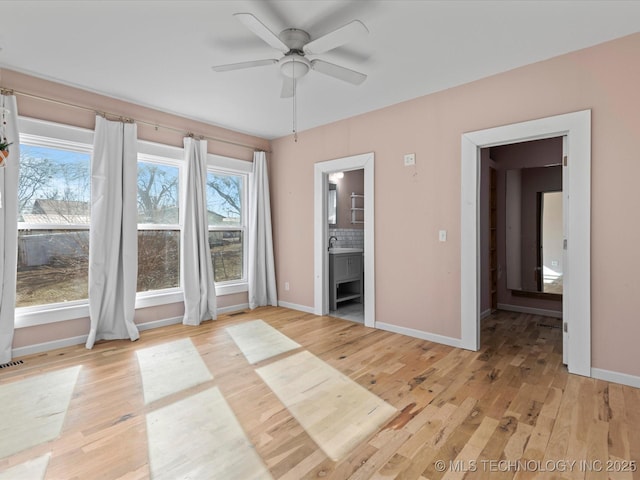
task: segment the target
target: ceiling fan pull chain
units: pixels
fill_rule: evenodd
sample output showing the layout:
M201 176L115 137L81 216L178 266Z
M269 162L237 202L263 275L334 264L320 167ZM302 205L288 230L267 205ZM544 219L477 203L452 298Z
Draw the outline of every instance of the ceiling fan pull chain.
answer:
M295 58L292 63L293 83L293 99L292 97L293 113L292 117L293 119L293 127L294 141L296 144L298 139L297 134L297 80L295 74Z

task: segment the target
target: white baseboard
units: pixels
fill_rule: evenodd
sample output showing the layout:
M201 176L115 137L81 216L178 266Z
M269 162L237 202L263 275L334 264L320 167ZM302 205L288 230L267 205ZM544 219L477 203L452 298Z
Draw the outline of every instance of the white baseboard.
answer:
M221 314L225 314L243 310L249 310L249 307L250 308L248 303L243 303L245 304L241 304L224 307L220 307L217 309L217 313Z
M483 319L491 315L492 311L490 308L486 310L480 313L480 319Z
M44 352L57 349L86 343L88 335L79 336L61 339L37 344L29 345L12 349L12 358L20 357ZM184 317L180 316L136 324L139 331L143 331L181 323ZM223 314L248 309L249 305L247 303L219 308L218 313Z
M153 321L137 324L136 325L139 331L143 331L151 329L158 328L170 325L182 323L183 317L174 317L170 318Z
M591 368L591 377L598 379L616 383L626 385L637 388L640 388L640 377L622 373L595 368Z
M282 301L278 301L278 306L287 308L304 312L306 313L315 314L315 311L313 307L310 307L291 303Z
M375 328L412 337L430 341L437 343L459 348L461 348L461 340L454 338L422 331L380 322L375 322Z
M66 347L85 343L89 335L82 335L53 341L19 347L12 350L12 358L15 358L35 354Z
M527 307L515 305L503 304L499 303L496 307L500 310L512 311L514 312L525 313L544 316L556 318L562 318L562 312L553 310L535 308L531 307Z
M13 358L40 353L70 346L82 344L86 343L88 335L80 335L82 336L71 337L37 344L29 345L12 349L12 356ZM182 322L182 317L174 317L171 318L137 324L136 325L139 331L143 331L151 329L158 328Z

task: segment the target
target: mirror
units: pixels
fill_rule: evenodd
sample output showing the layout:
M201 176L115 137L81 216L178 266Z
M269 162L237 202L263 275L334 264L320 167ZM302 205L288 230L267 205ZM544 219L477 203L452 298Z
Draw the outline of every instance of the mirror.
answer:
M328 183L328 191L327 202L328 200L327 208L327 212L328 222L329 226L335 226L337 223L337 185L334 183Z
M562 166L528 168L506 170L505 183L506 206L505 221L506 281L508 290L528 292L562 294L563 266L562 262L563 248Z
M552 293L563 294L563 261L562 263L563 252L562 191L558 192L541 192L541 248L542 255L541 262L542 274L541 278L542 284L537 286L543 293Z

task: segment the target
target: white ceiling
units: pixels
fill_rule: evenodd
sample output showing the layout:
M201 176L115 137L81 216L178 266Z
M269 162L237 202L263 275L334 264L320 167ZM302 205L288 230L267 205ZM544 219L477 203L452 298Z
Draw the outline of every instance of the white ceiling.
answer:
M356 87L311 70L298 84L298 131L390 105L521 66L640 31L640 1L588 0L542 1L419 1L312 0L152 1L4 1L0 1L0 67L8 68L220 126L270 139L292 133L292 99L280 99L281 79L277 65L220 73L213 72L210 66L268 58L280 58L281 54L254 35L232 15L240 11L254 14L275 33L290 27L306 30L314 39L358 18L369 30L369 36L319 56L323 59L368 74L366 82Z

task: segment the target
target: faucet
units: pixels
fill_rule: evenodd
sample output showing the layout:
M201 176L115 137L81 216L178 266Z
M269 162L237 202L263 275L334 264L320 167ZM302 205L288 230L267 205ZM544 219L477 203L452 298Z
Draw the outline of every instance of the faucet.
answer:
M334 247L334 243L333 245L332 240L338 241L338 238L335 236L330 236L329 239L329 246L328 248L329 250Z

